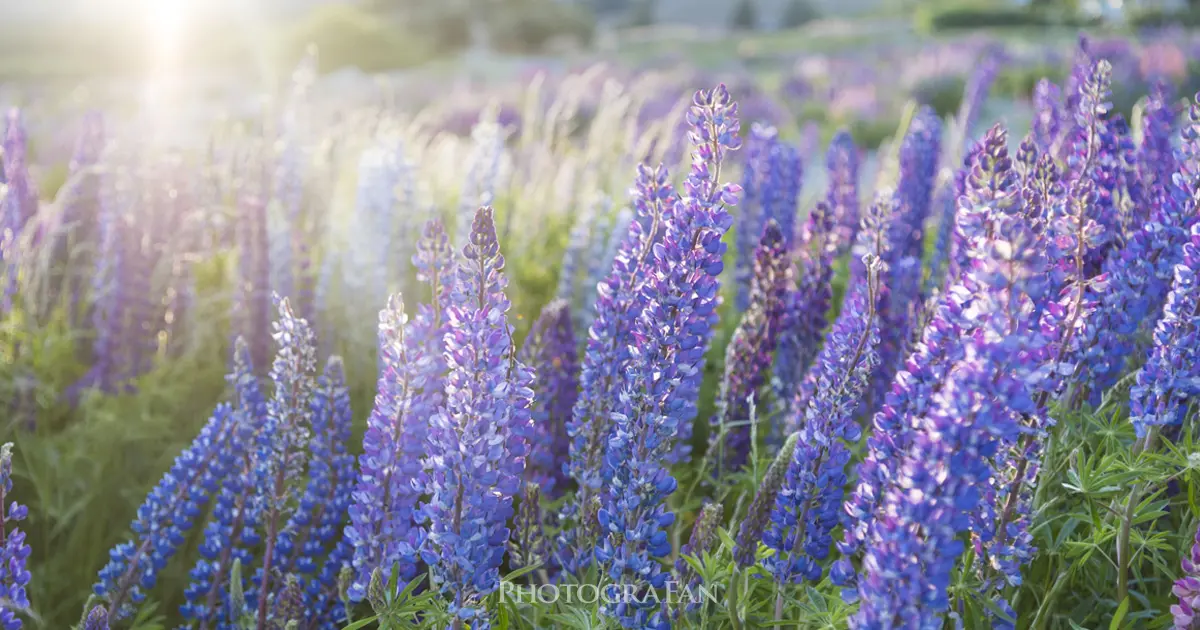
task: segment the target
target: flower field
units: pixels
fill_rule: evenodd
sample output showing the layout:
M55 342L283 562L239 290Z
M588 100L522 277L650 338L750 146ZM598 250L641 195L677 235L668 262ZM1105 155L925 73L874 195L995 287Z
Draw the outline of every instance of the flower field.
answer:
M374 83L333 88L307 57L275 100L177 120L152 107L39 108L36 94L5 116L0 196L0 628L156 629L813 628L1200 628L1200 286L1200 77L1192 66L1200 40L1171 34L1031 47L974 38L903 53L887 48L788 59L764 71L608 65L536 70L439 94L432 83L390 93Z

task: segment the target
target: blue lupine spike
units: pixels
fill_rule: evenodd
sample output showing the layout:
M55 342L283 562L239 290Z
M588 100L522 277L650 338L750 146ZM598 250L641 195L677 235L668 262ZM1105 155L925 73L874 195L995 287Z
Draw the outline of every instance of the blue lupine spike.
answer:
M460 192L457 222L454 237L456 243L465 243L470 234L476 209L482 206L489 206L493 203L500 181L501 169L508 132L500 122L499 112L492 107L481 112L479 119L472 129L471 136L472 145L466 163L466 178Z
M109 617L116 619L127 617L144 599L145 592L154 586L158 574L184 541L184 534L202 513L202 508L218 490L223 480L233 468L240 445L235 438L236 416L229 405L221 404L189 447L176 458L175 462L139 508L137 517L130 526L134 537L110 550L110 561L99 573L94 592L107 601Z
M597 516L602 533L594 556L611 581L609 588L625 592L662 587L669 576L658 560L672 550L665 529L675 520L664 504L677 485L668 468L676 441L683 441L681 427L693 420L705 353L719 301L719 282L725 245L720 240L733 221L724 206L737 203L740 187L714 181L726 152L739 148L737 107L723 85L711 91L697 92L688 119L694 152L691 171L685 183L686 196L670 208L662 240L654 248L636 300L644 305L627 347L632 356L613 414L604 461L606 482ZM602 606L602 613L628 628L669 628L664 611L654 601L626 601L616 596Z
M391 585L398 593L416 574L417 555L423 544L424 531L415 525L414 516L420 494L416 483L422 479L420 458L424 455L428 419L442 399L438 382L444 371L436 364L442 346L437 338L444 328L432 309L424 309L411 323L404 312L402 298L398 295L391 298L387 309L380 312L379 349L382 363L374 406L363 438L364 454L359 458L360 470L349 511L351 523L346 529L346 538L354 547L354 575L348 594L353 601L363 600L372 574L378 568L390 577L395 566L402 584Z
M666 207L673 203L674 193L668 181L668 171L660 166L653 170L643 165L638 167L632 202L637 214L629 223L607 277L598 284L594 318L589 328L580 371L580 392L569 423L570 455L565 471L578 487L575 500L568 504L564 519L581 518L602 488L604 470L602 463L605 441L610 431L612 411L617 402L617 394L629 357L630 335L644 305L637 298L650 255L664 232ZM592 542L576 540L581 528L565 527L561 530L559 563L569 571L575 571L590 558Z
M1037 413L1033 386L1041 366L1027 358L1045 350L1048 340L1040 331L1039 309L1048 284L1041 244L1022 212L1008 213L971 208L991 217L991 228L980 230L981 237L968 239L978 253L964 277L946 295L957 304L940 312L963 343L963 351L950 357L953 367L944 371L945 382L906 418L891 461L868 457L891 472L867 477L886 481L869 496L875 505L861 534L866 545L857 590L861 605L854 626L864 628L941 628L949 601L948 586L963 546L960 536L990 512L983 495L996 473L992 457L1001 446L1016 444L1024 430L1020 415Z
M1061 90L1056 84L1043 77L1036 85L1033 94L1034 107L1035 113L1031 132L1040 152L1044 154L1056 154L1056 145L1059 139L1062 116Z
M826 201L829 205L836 236L834 243L839 254L846 252L854 242L859 223L859 151L848 131L842 129L837 132L831 141L826 157L826 167L828 174L828 187Z
M14 524L28 517L28 508L10 499L13 487L12 480L12 443L0 444L0 594L0 627L4 630L20 630L24 625L16 615L28 613L30 602L25 590L32 576L26 567L32 549L25 542L25 533Z
M281 547L286 547L292 533L284 527L293 512L299 490L292 481L303 478L304 455L309 439L309 420L315 381L314 374L316 366L315 337L309 323L295 315L287 298L275 297L279 318L273 325L277 350L270 374L274 387L274 394L267 402L264 426L257 439L254 471L256 483L251 505L262 513L264 551L255 575L255 591L249 594L257 607L256 617L259 625L265 624L270 611L270 595L276 591L271 587L282 560Z
M513 511L513 497L519 490L528 449L532 373L515 358L511 328L505 316L510 304L505 295L506 280L491 208L483 207L476 214L446 313L445 354L449 368L446 384L446 401L432 417L427 451L423 463L425 474L424 494L429 498L420 505L418 520L428 526L428 538L420 556L430 565L434 587L451 597L449 612L479 628L489 627L486 616L479 608L482 598L499 587L499 572L509 537L507 522Z
M1174 267L1175 278L1162 317L1154 331L1153 344L1145 365L1137 372L1136 383L1130 391L1130 420L1141 438L1151 427L1180 424L1187 412L1188 402L1200 395L1200 291L1197 287L1197 277L1200 273L1200 222L1191 227L1190 240L1183 247L1182 262Z
M225 627L242 611L229 611L230 584L233 562L238 561L248 567L252 560L251 552L261 541L261 510L250 501L256 488L255 467L256 446L261 432L266 426L267 404L251 362L251 352L243 338L235 340L232 372L227 378L234 394L233 406L233 435L230 440L233 461L214 501L212 516L205 527L203 540L199 548L200 558L190 572L191 581L184 591L185 602L181 607L182 617L206 627L212 626Z
M297 509L284 529L290 535L281 538L279 548L281 573L298 575L304 581L317 579L323 562L340 539L355 484L354 457L346 451L351 429L351 409L341 357L330 357L312 400L312 437L309 444L308 483ZM306 608L314 603L306 600Z
M764 562L779 585L819 579L822 569L819 563L827 557L832 543L832 532L839 522L839 513L847 479L845 470L850 458L849 447L859 440L862 431L853 418L873 369L878 365L879 323L877 316L880 277L886 271L878 251L864 256L865 278L851 288L846 307L836 321L808 377L815 385L804 407L797 440L762 541L776 553Z

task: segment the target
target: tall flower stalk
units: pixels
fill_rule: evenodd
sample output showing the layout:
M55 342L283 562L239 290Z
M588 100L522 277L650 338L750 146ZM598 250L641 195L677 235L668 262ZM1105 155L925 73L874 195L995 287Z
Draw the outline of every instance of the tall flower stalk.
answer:
M455 629L468 622L473 629L490 627L488 619L480 607L482 598L499 587L499 569L505 554L509 532L506 524L513 513L513 498L519 491L526 460L532 373L515 358L511 327L505 318L510 304L505 295L504 257L500 254L491 207L478 209L451 296L444 341L448 366L445 402L432 417L427 454L423 461L426 480L424 492L430 498L420 506L418 519L428 527L428 538L420 556L430 565L435 588L449 596Z
M672 551L666 529L674 522L674 515L666 510L665 500L677 486L667 467L676 440L681 438L681 424L693 419L704 357L719 298L719 278L725 246L721 239L733 221L724 207L737 202L739 186L720 183L720 168L726 153L739 147L737 109L723 85L713 90L696 93L688 117L694 149L692 169L685 183L686 195L670 208L662 241L653 248L637 298L644 307L635 325L627 351L633 356L615 410L604 463L609 482L602 496L598 518L602 536L594 553L613 589L626 593L662 588L669 576L658 560ZM608 597L602 613L627 628L658 628L667 623L664 611L643 598Z

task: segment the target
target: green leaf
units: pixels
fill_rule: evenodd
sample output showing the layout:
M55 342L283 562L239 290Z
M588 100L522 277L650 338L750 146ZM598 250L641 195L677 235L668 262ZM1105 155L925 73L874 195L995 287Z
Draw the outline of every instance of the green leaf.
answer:
M1130 599L1127 595L1121 603L1114 615L1109 625L1109 630L1118 630L1121 626L1121 622L1127 613L1130 606Z
M374 615L369 617L359 620L345 627L341 630L357 630L365 627L379 618Z

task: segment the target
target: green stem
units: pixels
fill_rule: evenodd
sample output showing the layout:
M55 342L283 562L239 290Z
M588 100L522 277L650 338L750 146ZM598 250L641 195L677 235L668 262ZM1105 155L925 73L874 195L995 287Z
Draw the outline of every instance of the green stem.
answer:
M1031 625L1031 630L1040 630L1046 627L1049 617L1048 613L1061 590L1066 583L1069 571L1065 569L1059 573L1059 574L1053 585L1042 602Z

